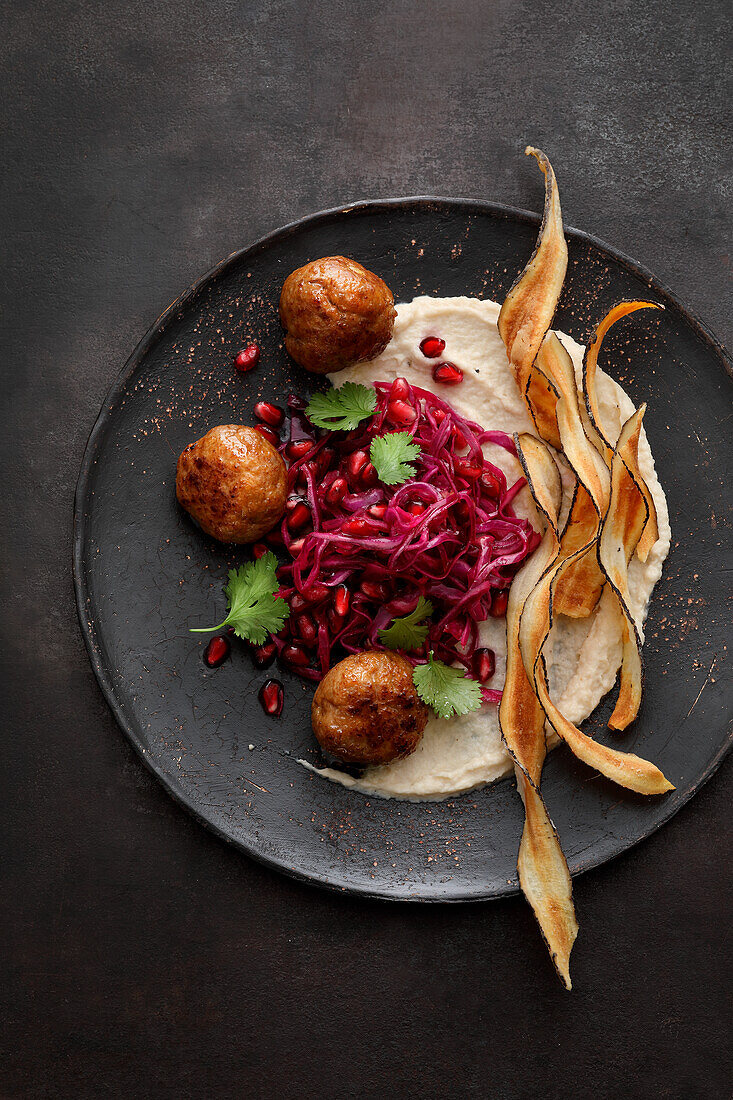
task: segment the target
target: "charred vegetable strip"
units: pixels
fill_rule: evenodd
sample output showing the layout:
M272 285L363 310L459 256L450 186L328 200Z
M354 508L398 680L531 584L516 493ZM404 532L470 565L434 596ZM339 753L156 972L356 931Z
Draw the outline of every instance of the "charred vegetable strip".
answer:
M547 568L533 590L526 598L520 618L518 637L520 651L527 676L534 680L537 697L551 724L559 736L566 741L576 756L622 786L644 794L662 793L673 788L656 766L632 754L623 753L598 743L583 733L561 713L550 697L543 652L552 627L554 589L564 571L585 554L589 547L582 547L566 557L561 545L554 563ZM626 508L619 506L621 540L627 527ZM614 494L612 485L608 515L613 515ZM625 576L626 552L622 540L620 554L623 559ZM617 465L617 482L621 484L621 474ZM609 537L608 546L609 554L614 550ZM623 587L623 575L615 574ZM531 491L533 484L527 479Z
M559 471L547 448L531 435L515 436L518 454L526 476L531 483L533 497L546 522L546 531L540 546L516 576L511 587L507 611L507 669L499 715L503 739L514 760L518 790L525 809L525 819L518 859L520 885L534 912L554 965L566 988L570 989L569 957L578 929L572 898L572 882L558 837L539 790L540 779L546 752L544 729L545 715L538 702L533 684L527 678L518 645L519 621L525 598L532 591L544 570L557 553L559 542L558 522L562 493Z
M563 574L555 595L555 611L574 617L587 617L596 606L606 580L599 566L593 545L599 531L601 517L606 511L610 488L609 469L587 436L582 420L574 367L571 357L556 335L551 332L545 337L534 368L547 378L557 396L556 417L562 450L579 482L567 527L562 539L565 557L584 546L588 549Z
M630 595L628 585L628 564L647 524L648 510L644 495L630 471L631 466L637 466L639 437L646 406L642 405L623 426L612 458L610 503L602 525L598 548L598 558L604 572L617 596L624 615L623 655L618 699L609 723L610 728L624 730L636 716L640 705L642 689L641 640L630 606Z
M629 301L619 303L608 312L598 325L586 349L583 368L583 387L586 406L592 427L596 434L596 442L609 467L612 462L613 448L610 442L610 432L605 424L600 410L596 389L596 381L598 357L605 335L618 320L636 311L646 308L661 309L661 304L644 301ZM649 553L658 538L658 529L656 511L650 491L640 472L637 457L634 467L631 471L647 504L648 516L644 531L637 547L637 553L641 561L646 561Z
M527 390L532 366L554 315L567 268L567 246L564 238L559 194L554 172L547 157L539 150L528 145L524 153L535 157L545 177L545 200L543 218L536 246L528 263L507 295L500 312L498 325L520 392L524 395Z

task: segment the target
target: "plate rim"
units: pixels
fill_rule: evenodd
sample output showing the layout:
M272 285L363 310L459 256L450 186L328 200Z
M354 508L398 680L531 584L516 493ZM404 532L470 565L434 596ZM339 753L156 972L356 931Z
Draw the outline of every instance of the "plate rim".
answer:
M173 800L211 833L259 863L308 885L375 900L431 904L461 904L494 900L520 893L519 883L507 883L507 889L496 892L449 898L393 892L337 882L325 874L304 872L273 855L269 855L226 833L224 829L204 816L184 790L152 759L127 719L101 655L94 624L88 617L86 607L88 589L82 565L87 521L84 505L101 435L125 386L155 341L161 337L172 318L217 276L246 257L254 257L263 249L317 223L353 214L386 212L406 205L423 209L446 207L540 226L541 214L488 200L428 195L414 195L362 200L317 211L291 221L224 257L195 280L160 314L134 348L108 390L85 443L74 494L72 540L72 568L77 614L85 646L98 684L117 723L140 759ZM646 282L649 288L679 312L696 334L701 336L733 380L733 358L702 320L642 264L589 233L564 224L565 237L594 247ZM573 878L623 855L654 834L682 809L714 774L733 745L733 726L697 782L659 819L618 852L582 862L572 873Z

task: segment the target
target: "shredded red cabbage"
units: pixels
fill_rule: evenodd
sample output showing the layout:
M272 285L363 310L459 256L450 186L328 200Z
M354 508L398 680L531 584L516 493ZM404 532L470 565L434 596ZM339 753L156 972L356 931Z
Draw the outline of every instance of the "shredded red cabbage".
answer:
M490 615L504 615L507 589L516 571L540 541L528 521L516 516L510 503L525 483L522 477L508 487L503 472L484 457L482 445L491 441L516 455L513 441L507 434L488 430L458 414L447 402L401 378L392 383L376 382L377 403L374 415L353 431L317 433L304 417L302 400L290 397L290 440L280 446L289 463L288 482L291 495L281 529L281 538L293 561L280 567L281 595L290 603L291 617L274 641L280 658L306 679L319 680L343 655L381 647L377 631L414 610L421 594L434 605L427 641L420 649L406 654L414 664L426 660L429 650L446 663L460 663L472 674L472 656L479 643L479 624ZM368 458L372 438L394 430L409 432L421 449L414 478L396 487L382 484ZM485 701L498 702L501 692L484 689Z

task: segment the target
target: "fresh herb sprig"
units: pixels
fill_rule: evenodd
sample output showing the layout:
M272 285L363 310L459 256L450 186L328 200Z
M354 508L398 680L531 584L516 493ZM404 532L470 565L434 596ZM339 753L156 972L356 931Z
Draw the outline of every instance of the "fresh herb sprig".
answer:
M191 628L191 632L211 633L232 625L237 636L256 645L263 645L268 635L280 631L289 614L287 601L276 594L280 586L276 576L277 560L274 554L269 551L260 558L230 571L225 591L228 603L228 615L218 626L207 628Z
M389 627L379 630L378 635L381 642L390 649L401 649L409 651L419 649L427 638L429 625L426 621L434 611L432 603L420 595L417 605L413 611L407 615L393 620Z
M391 432L381 436L377 436L371 441L370 456L379 478L384 484L391 485L401 484L415 476L416 470L412 464L420 454L421 449L408 432Z
M462 715L479 709L481 705L481 688L477 682L468 678L463 670L455 668L435 659L431 650L427 664L416 666L413 672L413 681L419 696L439 717L447 720L456 715Z
M305 415L315 426L330 430L353 430L364 420L372 416L376 408L377 397L374 388L346 381L341 387L329 389L326 393L317 393L312 395L311 400L305 411Z

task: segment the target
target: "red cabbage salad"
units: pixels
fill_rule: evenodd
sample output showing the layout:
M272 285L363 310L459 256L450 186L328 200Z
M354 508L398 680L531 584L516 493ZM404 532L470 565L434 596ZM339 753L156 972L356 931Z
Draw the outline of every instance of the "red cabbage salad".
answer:
M413 640L409 649L394 644L414 665L426 662L430 652L446 663L463 665L468 675L482 683L494 674L493 653L479 649L479 626L488 616L503 617L512 578L541 540L529 521L516 515L511 503L526 482L521 476L508 487L504 472L485 458L483 444L497 444L516 456L513 440L503 432L489 431L461 415L437 395L398 378L392 382L374 382L374 411L350 430L317 429L306 415L306 402L292 395L289 399L289 438L278 447L288 465L289 500L282 525L267 537L271 543L283 544L292 560L278 568L279 592L291 610L283 628L260 649L261 664L274 655L304 678L317 681L346 654L387 647L379 636L399 619L423 624L417 634L397 634L397 640ZM401 452L402 464L391 485L381 480L373 460L372 441L398 433L403 436L378 446ZM498 702L502 693L483 688L484 702ZM256 557L265 550L255 546Z

